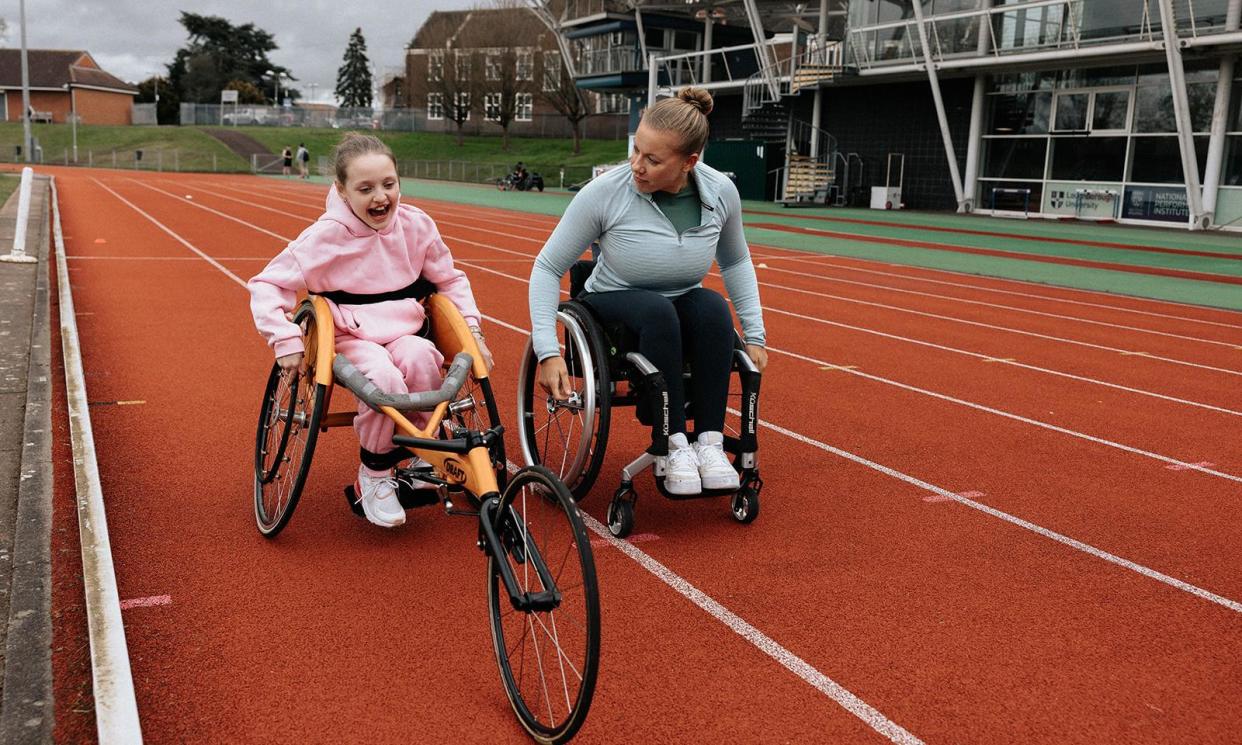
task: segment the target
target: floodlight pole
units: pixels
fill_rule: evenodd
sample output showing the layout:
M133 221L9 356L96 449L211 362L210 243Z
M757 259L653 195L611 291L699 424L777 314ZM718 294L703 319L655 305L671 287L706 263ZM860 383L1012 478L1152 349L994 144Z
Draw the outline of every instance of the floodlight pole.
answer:
M73 160L75 164L78 162L78 149L76 127L77 122L76 107L76 98L71 83L67 83L63 86L69 94L71 99L71 107L70 118L72 134L72 140Z
M23 112L22 119L23 123L25 156L26 162L33 162L31 122L30 117L31 108L30 97L25 12L24 0L20 0L21 68Z

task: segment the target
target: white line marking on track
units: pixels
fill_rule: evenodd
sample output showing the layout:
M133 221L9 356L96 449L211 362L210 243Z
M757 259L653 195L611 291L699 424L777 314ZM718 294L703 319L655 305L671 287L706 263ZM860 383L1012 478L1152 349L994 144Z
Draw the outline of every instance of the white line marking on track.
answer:
M839 449L770 422L761 419L759 425L803 443L838 456L918 487L932 493L959 503L1103 560L1125 568L1236 612L1242 613L1242 603L1230 599L1162 573L1002 511L986 505L852 453ZM731 410L733 414L738 415L737 410Z
M90 179L99 186L133 209L190 250L242 286L245 287L245 282L214 259L198 249L176 233L112 189L104 184L96 178Z
M587 513L579 511L583 520L590 529L678 593L744 638L788 670L856 716L876 731L895 743L914 745L923 741L890 720L877 710L715 600L652 557L630 543L613 537L604 525Z
M878 732L894 742L912 745L921 745L922 741L885 717L875 709L707 595L636 547L613 538L606 528L588 514L579 512L591 530L612 543L628 556L681 594L756 646L786 668L860 718ZM199 255L211 261L207 255L132 204L122 198L131 207ZM211 263L243 287L245 283L214 262ZM489 317L491 321L510 328L516 327Z
M172 604L172 598L168 595L146 597L129 599L120 601L120 606L121 610L127 610L132 608L149 607L168 605Z

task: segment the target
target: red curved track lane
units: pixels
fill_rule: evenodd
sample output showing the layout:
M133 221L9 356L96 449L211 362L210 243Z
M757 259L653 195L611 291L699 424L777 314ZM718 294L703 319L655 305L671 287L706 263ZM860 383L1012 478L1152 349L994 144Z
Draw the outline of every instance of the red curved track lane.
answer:
M1235 602L1240 599L1238 482L1074 436L1078 433L1238 475L1237 416L771 312L765 315L772 347L875 376L869 379L776 352L764 381L763 418L802 437L762 431L763 513L749 528L733 524L720 500L670 503L641 482L637 532L658 536L637 546L906 730L928 742L1231 742L1242 720L1242 612L914 486L910 476L954 492L974 492L976 501ZM150 741L522 741L498 681L486 625L483 567L469 522L421 509L404 530L386 533L352 518L338 493L355 466L351 433L332 430L320 443L308 492L284 535L267 542L252 527L249 469L257 395L271 358L253 330L243 289L120 199L128 200L244 280L284 244L276 235L295 236L316 214L324 189L239 177L137 175L58 170L66 237L88 387L122 599L169 595L172 603L124 611L144 731ZM611 547L596 548L605 616L600 684L582 742L865 742L882 740L874 730ZM760 271L761 281L1085 342L1148 352L1222 370L1242 370L1234 348L826 281L823 274L1242 345L1240 314L834 259L843 269L807 264L805 277ZM1024 362L1224 408L1241 409L1234 375L765 286L764 304L809 316ZM528 264L554 219L425 202L469 274L485 314L523 330ZM83 672L77 594L67 560L57 565L57 740L92 738L90 714L73 711ZM619 413L601 481L583 507L600 519L620 467L643 447L642 432ZM492 321L487 333L500 361L495 376L503 412L510 420L523 335ZM72 500L59 478L57 550L73 554ZM890 471L831 455L816 443L854 453ZM755 248L799 265L796 252Z

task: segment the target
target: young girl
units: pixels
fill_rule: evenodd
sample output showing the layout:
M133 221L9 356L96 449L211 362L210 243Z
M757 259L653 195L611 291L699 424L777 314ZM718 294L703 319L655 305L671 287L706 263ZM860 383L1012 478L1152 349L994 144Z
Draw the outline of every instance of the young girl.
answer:
M392 151L376 137L350 133L341 140L334 152L335 184L328 192L325 213L248 282L255 325L271 347L283 371L299 369L304 349L300 328L288 319L301 289L317 294L339 290L355 295L388 297L359 298L356 304L329 303L335 328L335 348L385 392L402 393L432 390L440 386L443 357L428 339L415 335L425 322L424 307L412 297L390 299L422 277L428 280L460 310L476 339L489 370L493 362L479 329L480 315L465 274L457 268L432 219L418 208L400 202L400 184ZM361 463L355 488L368 521L384 527L395 527L405 522L392 471L394 425L389 418L360 403L354 424L361 446ZM428 415L422 414L414 423L424 424Z

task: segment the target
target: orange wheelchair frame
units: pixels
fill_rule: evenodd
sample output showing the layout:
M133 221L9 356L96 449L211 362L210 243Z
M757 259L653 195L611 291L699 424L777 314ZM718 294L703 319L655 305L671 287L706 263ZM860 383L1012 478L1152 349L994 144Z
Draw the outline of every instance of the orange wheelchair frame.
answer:
M571 739L585 719L593 694L599 658L599 599L590 542L573 497L560 479L542 467L523 467L510 476L498 412L485 363L466 322L452 302L434 292L424 297L427 336L450 363L440 390L408 394L385 394L335 351L335 331L328 299L314 294L302 301L291 317L302 329L305 348L302 369L286 372L274 363L264 395L256 437L254 507L259 533L274 539L287 525L306 484L319 433L354 422L355 411L328 412L333 390L339 385L395 422L394 444L430 466L397 470L403 505L441 502L447 514L478 516L477 546L488 559L488 595L493 644L506 693L522 726L537 742L558 743ZM435 497L418 501L404 487L414 480L435 486ZM427 425L419 429L406 414L410 411L429 412ZM466 498L468 506L454 505L456 495Z

